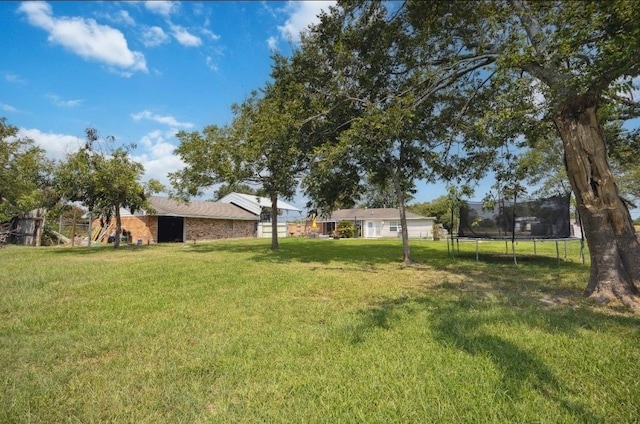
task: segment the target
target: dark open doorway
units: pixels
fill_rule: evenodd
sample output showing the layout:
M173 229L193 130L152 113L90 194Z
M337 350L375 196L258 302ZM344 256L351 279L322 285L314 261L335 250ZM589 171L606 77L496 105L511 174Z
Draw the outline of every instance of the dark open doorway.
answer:
M158 243L167 242L183 242L184 226L184 217L172 217L160 216L158 219Z

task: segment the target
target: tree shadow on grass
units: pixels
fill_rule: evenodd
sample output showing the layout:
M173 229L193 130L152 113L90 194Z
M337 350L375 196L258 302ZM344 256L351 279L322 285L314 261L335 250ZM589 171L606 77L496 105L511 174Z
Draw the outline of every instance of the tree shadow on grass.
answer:
M270 240L264 239L253 239L244 241L234 240L224 240L186 245L185 253L192 252L203 254L221 252L231 252L247 255L248 259L257 262L282 263L292 262L315 263L327 264L333 262L353 263L360 264L366 262L380 264L397 264L401 266L403 251L401 241L394 239L368 240L362 239L322 239L286 238L280 241L280 249L276 251L270 251ZM439 245L433 242L415 241L411 245L412 255L416 263L437 267L442 267L465 261L472 261L476 264L475 253L459 252L453 257ZM518 255L519 260L526 263L543 263L549 266L557 267L565 262L546 256ZM506 255L491 254L486 252L481 255L480 263L498 263L513 264L513 257Z
M404 320L414 315L416 309L429 311L425 323L431 330L432 338L446 348L454 348L473 356L485 357L494 364L500 376L500 386L497 391L507 404L521 402L532 391L554 403L581 422L606 422L606 417L593 410L588 403L574 400L589 398L583 393L578 393L558 378L526 341L514 341L497 333L497 328L512 327L527 327L537 331L544 331L551 336L561 334L577 337L580 330L606 331L610 328L624 328L634 332L640 325L640 317L605 314L588 308L580 309L566 307L552 308L539 308L532 306L523 310L514 310L503 302L491 303L473 296L460 297L457 287L440 286L438 296L432 294L406 295L374 304L359 312L358 323L352 326L349 333L349 343L362 344L375 328L390 331L402 325Z
M396 263L400 264L402 259L402 246L398 247L396 242L382 241L348 240L320 239L312 240L300 238L290 238L280 242L280 249L276 251L270 251L270 242L266 240L259 241L253 240L246 243L241 243L237 241L194 244L186 251L201 253L232 252L247 255L248 260L259 262L278 263L298 262L328 264L334 262L339 262L356 264L369 263L385 264Z
M519 265L514 265L512 256L484 253L480 260L476 260L475 252L459 252L453 259L442 245L426 242L415 242L412 246L412 254L418 265L411 267L419 279L422 272L426 284L434 284L430 280L435 270L441 280L435 281L440 284L445 273L453 277L453 281L462 282L457 287L461 290L473 290L474 286L491 285L499 295L515 294L511 299L514 306L526 299L553 304L567 301L575 303L583 303L583 292L588 276L588 267L578 262L559 260L555 257L540 255L519 255ZM227 241L189 245L185 253L213 254L218 253L236 253L243 256L249 261L280 264L295 263L308 263L311 271L329 270L377 272L381 268L392 264L402 269L402 246L398 240L313 240L298 238L283 239L279 251L271 252L269 240Z
M492 333L487 329L496 324L502 324L501 319L492 318L483 319L454 303L440 308L432 327L436 340L448 347L455 347L471 355L487 358L493 363L500 374L500 388L497 392L506 403L520 402L525 391L533 390L539 395L558 405L569 413L584 422L603 422L605 417L598 415L585 406L568 399L567 395L574 394L558 380L542 359L527 347ZM539 324L539 319L534 319L533 325Z

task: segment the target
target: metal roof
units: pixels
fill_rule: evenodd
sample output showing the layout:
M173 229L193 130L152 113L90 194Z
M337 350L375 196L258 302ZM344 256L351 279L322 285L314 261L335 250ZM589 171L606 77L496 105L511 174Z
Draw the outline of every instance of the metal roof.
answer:
M165 216L174 216L196 218L223 219L242 220L248 220L255 221L259 220L259 215L253 214L233 204L207 201L196 201L192 200L186 203L168 198L154 196L150 198L150 203L155 211L152 215Z
M333 212L327 217L319 217L317 222L328 222L344 220L372 220L400 220L400 214L398 209L394 208L355 208L353 209L340 209ZM431 219L436 219L433 217L425 217L406 210L406 220Z
M272 204L269 198L233 192L220 199L219 202L226 203L232 203L259 216L262 211L262 208L271 208ZM279 199L278 200L278 210L301 212L302 210Z

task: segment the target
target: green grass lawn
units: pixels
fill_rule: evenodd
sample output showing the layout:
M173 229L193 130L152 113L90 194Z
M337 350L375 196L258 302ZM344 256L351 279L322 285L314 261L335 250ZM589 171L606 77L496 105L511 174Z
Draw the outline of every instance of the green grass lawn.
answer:
M0 250L0 422L253 423L428 423L494 422L623 423L638 422L640 415L640 318L619 309L596 307L582 297L589 266L581 263L577 241L557 247L554 242L537 243L535 255L531 243L519 242L517 267L501 242L479 243L477 260L475 243L460 243L451 259L445 242L413 241L412 250L417 266L401 267L402 251L400 241L316 240L283 238L280 252L269 251L270 240L239 240L210 243L122 247L31 248L11 246Z

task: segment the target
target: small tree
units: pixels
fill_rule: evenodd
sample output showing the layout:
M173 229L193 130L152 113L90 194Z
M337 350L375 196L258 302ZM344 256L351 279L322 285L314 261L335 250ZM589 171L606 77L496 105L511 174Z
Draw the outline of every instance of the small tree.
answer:
M207 126L202 133L196 132L187 133L183 131L176 134L181 143L175 151L187 165L183 170L170 174L170 179L179 197L186 198L200 194L202 189L218 183L233 185L243 182L259 186L271 199L272 250L279 249L277 225L278 195L290 200L294 196L300 174L305 168L305 156L299 148L300 125L297 119L297 100L299 87L283 76L273 84L267 84L261 93L255 92L241 104L232 106L234 117L232 125L224 127ZM274 66L274 72L285 72L285 66L276 58L282 67Z
M319 208L326 212L335 205L349 203L348 195L361 197L363 181L365 175L377 187L387 187L394 197L393 203L398 208L402 225L403 259L404 264L412 264L406 220L405 205L417 179L434 180L446 147L442 141L445 127L433 125L432 114L443 113L434 94L438 89L438 82L425 75L426 70L412 70L403 63L412 47L407 47L407 29L403 22L389 19L391 4L377 2L342 2L321 17L321 22L312 28L302 39L302 48L291 58L298 75L308 89L304 93L312 107L310 113L315 132L322 135L314 152L317 162L305 180L305 190ZM430 92L414 96L418 84L430 86Z
M122 231L120 208L129 209L132 213L142 208L150 208L147 199L149 193L163 190L161 184L153 179L145 187L139 180L144 172L144 166L130 159L127 147L118 147L109 154L100 151L99 144L100 139L96 130L92 128L86 128L86 144L76 152L68 155L65 161L61 162L56 171L55 179L58 192L63 198L69 201L78 201L88 208L90 213L97 212L103 213L108 221L115 215L116 225L114 247L119 248ZM114 141L111 136L106 141Z
M0 118L0 223L8 221L33 209L47 206L52 197L49 189L52 166L52 162L45 157L45 151L34 145L33 140L17 137L18 128L8 124L5 118Z
M451 215L451 203L449 195L444 195L436 198L429 202L416 203L408 206L407 209L412 212L427 217L434 217L436 223L440 225L449 232L451 232L453 228L453 223ZM458 212L454 211L455 215L454 218L457 217Z

